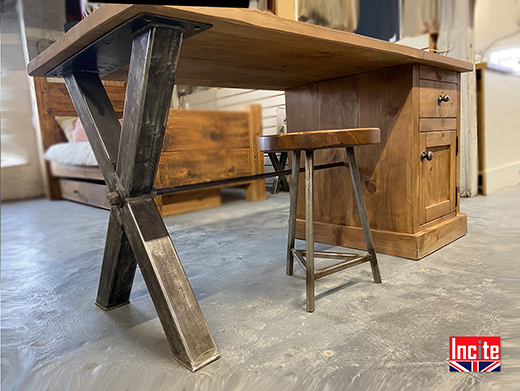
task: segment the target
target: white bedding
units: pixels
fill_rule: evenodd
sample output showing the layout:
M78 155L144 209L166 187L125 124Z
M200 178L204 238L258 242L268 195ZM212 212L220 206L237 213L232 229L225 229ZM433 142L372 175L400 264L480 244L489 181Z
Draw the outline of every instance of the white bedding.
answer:
M90 145L89 142L71 142L67 143L63 143L52 145L46 152L44 156L46 160L64 164L90 166L96 166L98 165Z

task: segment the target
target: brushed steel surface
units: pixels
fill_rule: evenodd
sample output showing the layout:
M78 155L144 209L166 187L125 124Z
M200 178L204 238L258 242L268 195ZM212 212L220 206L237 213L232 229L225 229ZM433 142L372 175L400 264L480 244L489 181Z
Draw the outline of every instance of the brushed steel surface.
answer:
M75 107L81 119L109 191L108 198L112 204L107 233L96 304L106 311L128 304L137 264L139 265L173 355L177 361L192 371L197 370L220 357L201 310L161 216L153 200L155 180L175 78L176 68L182 44L184 31L180 26L150 25L137 32L133 39L122 129L97 72L76 70L63 75Z

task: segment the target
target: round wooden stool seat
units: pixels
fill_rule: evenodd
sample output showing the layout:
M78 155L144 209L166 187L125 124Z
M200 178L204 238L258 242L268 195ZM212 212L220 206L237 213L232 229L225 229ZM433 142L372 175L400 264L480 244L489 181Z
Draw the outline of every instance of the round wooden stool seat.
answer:
M262 152L276 152L333 148L351 147L368 144L380 143L380 128L355 128L353 129L323 130L291 133L278 135L266 136L259 137L259 147Z

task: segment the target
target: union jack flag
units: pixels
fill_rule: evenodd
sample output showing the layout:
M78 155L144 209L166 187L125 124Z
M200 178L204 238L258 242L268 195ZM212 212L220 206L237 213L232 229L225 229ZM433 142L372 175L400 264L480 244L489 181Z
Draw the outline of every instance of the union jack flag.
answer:
M500 372L500 361L450 361L450 371L453 372Z

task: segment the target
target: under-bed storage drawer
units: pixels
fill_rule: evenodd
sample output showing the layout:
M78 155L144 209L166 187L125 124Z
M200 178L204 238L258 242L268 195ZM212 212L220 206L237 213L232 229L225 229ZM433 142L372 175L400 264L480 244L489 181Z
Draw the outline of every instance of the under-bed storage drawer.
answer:
M73 201L98 207L105 209L111 209L107 199L107 190L105 185L75 180L59 179L60 190L62 198Z

